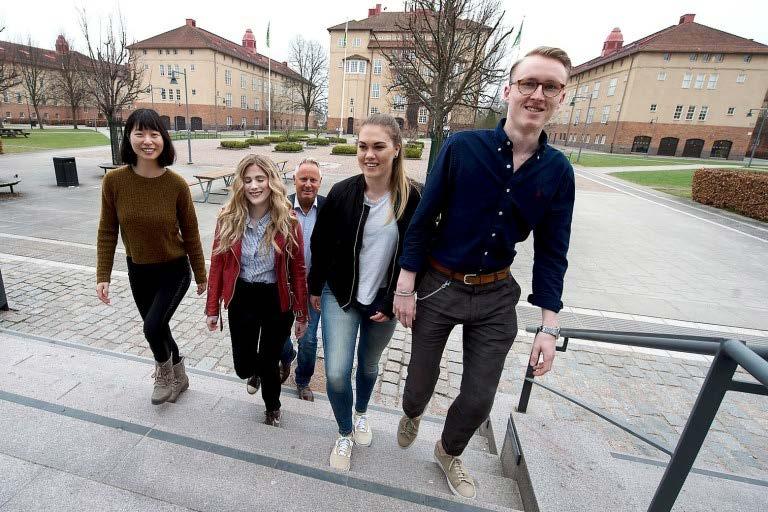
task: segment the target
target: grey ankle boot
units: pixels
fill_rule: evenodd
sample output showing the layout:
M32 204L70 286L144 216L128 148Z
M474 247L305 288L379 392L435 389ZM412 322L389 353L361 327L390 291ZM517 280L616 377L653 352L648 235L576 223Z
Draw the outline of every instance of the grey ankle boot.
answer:
M166 402L172 396L174 377L172 358L169 358L166 362L160 363L156 362L154 375L155 380L153 393L151 399L152 404L157 405Z
M180 394L189 387L189 380L185 370L184 357L181 358L178 364L173 365L173 381L172 392L168 402L175 403Z

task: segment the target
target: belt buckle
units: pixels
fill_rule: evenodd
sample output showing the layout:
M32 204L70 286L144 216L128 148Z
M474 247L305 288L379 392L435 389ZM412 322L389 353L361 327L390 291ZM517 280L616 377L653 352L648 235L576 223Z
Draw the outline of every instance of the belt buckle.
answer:
M476 277L479 275L477 274L465 274L463 278L463 284L468 285L472 285L472 283L467 282L467 278Z

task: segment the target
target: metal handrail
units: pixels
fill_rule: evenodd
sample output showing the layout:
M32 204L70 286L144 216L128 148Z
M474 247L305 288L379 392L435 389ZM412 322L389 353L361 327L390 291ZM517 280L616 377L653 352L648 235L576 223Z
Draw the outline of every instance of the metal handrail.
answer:
M521 414L526 412L533 384L537 385L587 410L665 453L672 455L670 461L648 508L649 512L666 512L671 510L690 471L727 391L734 391L755 394L768 394L768 345L749 345L739 340L716 337L630 332L619 332L562 328L563 344L555 350L566 352L570 338L614 344L715 356L675 449L671 452L665 447L647 438L621 421L582 401L552 387L535 381L532 366L528 365L517 409ZM759 381L759 384L732 379L738 365ZM527 332L536 333L536 327L527 327Z

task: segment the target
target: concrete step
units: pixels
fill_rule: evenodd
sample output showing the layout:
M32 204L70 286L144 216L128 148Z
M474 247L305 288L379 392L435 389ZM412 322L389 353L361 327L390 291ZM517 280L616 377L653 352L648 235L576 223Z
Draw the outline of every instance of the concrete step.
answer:
M150 459L158 445L178 459L180 451L196 450L219 457L239 459L256 457L255 465L261 467L286 466L295 469L296 480L311 479L304 484L315 490L315 480L328 484L351 486L350 492L360 493L364 488L404 503L438 503L437 509L451 509L459 505L473 509L506 510L523 508L515 482L502 477L498 458L477 448L466 451L463 459L478 481L478 500L472 501L460 500L452 496L438 467L432 460L432 449L443 426L435 421L423 421L419 439L406 451L396 445L396 431L400 413L394 410L378 410L371 413L374 430L374 444L369 448L355 447L351 471L343 474L329 470L327 461L337 430L329 404L321 399L311 404L288 396L281 397L284 418L282 428L263 426L263 406L260 398L247 395L244 384L208 375L191 375L192 387L182 395L178 403L153 406L149 403L151 365L93 351L52 345L0 335L7 349L0 351L1 390L65 407L84 415L99 415L99 423L126 422L128 429L151 429L159 438L144 439L115 448L120 452L130 452L126 459L135 463L120 470L143 495L152 497L155 484L134 475L145 462L132 454L145 449ZM166 485L176 485L176 475L165 475ZM22 453L10 452L13 456L35 461ZM0 442L0 452L8 453L9 447ZM195 508L182 500L174 503ZM136 435L122 433L130 441ZM97 429L115 429L99 424ZM194 461L201 454L189 454Z

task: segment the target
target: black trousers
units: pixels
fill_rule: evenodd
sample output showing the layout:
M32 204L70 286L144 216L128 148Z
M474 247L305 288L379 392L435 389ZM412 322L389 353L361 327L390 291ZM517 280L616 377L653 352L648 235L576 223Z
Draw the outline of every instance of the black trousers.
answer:
M134 300L144 322L143 331L153 353L154 359L161 363L172 357L175 365L180 359L178 347L170 331L169 322L189 287L191 280L190 268L187 256L169 262L153 264L137 264L132 262L131 257L127 258L129 282Z
M281 312L277 284L251 283L238 279L233 297L228 307L228 315L235 372L241 378L245 380L257 374L261 379L261 392L267 411L277 411L281 405L279 398L281 388L278 364L284 343L290 331L294 318L292 311Z
M430 267L418 287L419 300L412 332L412 348L403 399L403 409L406 415L412 418L422 414L432 396L440 371L440 362L449 334L457 324L463 324L463 370L460 391L448 411L442 435L443 446L448 454L457 456L462 453L475 431L490 414L505 360L517 333L517 319L515 309L522 290L512 276L507 279L484 285L468 285L452 280ZM447 281L451 281L447 287L427 297Z

